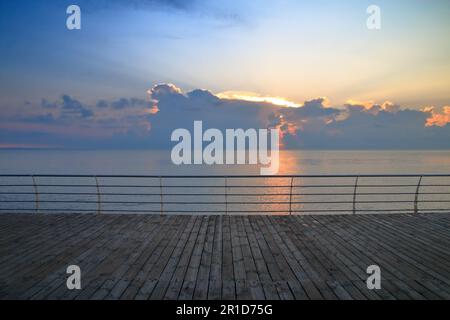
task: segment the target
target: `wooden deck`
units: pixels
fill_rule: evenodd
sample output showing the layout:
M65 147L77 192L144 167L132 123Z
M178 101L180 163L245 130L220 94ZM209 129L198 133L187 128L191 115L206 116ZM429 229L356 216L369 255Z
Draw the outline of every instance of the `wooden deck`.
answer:
M408 215L302 216L175 216L70 214L64 215L38 214L0 214L0 299L254 299L450 299L450 213ZM366 267L375 264L381 266L382 290L368 290L366 286ZM80 265L82 290L69 291L66 286L66 267L73 264Z

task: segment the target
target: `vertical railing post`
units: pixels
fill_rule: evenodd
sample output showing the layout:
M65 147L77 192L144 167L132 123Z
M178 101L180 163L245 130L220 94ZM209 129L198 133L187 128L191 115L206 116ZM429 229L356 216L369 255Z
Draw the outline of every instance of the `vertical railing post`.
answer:
M36 213L40 212L39 211L39 197L38 188L34 174L32 177L33 185L35 193L35 205Z
M423 176L420 176L416 189L414 203L414 213L417 214L418 212L418 201L420 190L421 183Z
M357 176L355 180L354 190L353 195L353 213L355 216L356 212L356 201L357 191L359 176Z
M162 216L164 212L163 197L163 191L162 176L159 177L160 193L160 213Z
M224 182L224 188L225 204L225 215L228 215L228 191L227 193L228 185L228 177L226 176L223 178L225 179Z
M289 215L292 215L292 199L293 187L294 177L291 177L290 185L289 202Z
M94 176L96 184L97 196L97 214L100 214L101 212L101 197L100 186L98 181L98 177L96 176Z

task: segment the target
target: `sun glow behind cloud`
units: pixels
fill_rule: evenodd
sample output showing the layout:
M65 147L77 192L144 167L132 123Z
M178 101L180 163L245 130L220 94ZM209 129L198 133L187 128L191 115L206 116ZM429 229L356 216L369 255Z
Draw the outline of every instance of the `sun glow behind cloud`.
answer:
M225 91L227 92L218 93L216 96L221 99L238 100L248 101L253 102L258 102L269 103L274 105L286 107L297 108L302 107L302 105L288 100L284 98L280 97L273 97L265 96L255 93L251 92L235 91Z
M448 139L450 127L450 106L438 107L429 107L418 110L400 106L392 102L377 103L369 100L350 100L344 105L334 104L322 97L295 103L283 98L256 93L228 91L219 94L203 89L185 91L171 84L160 84L151 88L147 93L147 99L122 97L111 99L101 99L88 103L65 94L58 99L44 99L40 101L23 103L23 107L11 113L3 113L0 122L0 148L20 148L42 146L122 148L166 148L168 140L160 137L170 137L173 128L188 128L196 119L203 119L211 128L280 128L281 145L287 148L333 148L375 148L448 148Z

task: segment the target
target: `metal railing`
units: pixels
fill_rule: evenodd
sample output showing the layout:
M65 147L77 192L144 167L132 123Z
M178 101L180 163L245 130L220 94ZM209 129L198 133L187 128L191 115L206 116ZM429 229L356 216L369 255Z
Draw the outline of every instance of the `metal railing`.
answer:
M72 212L89 213L207 214L274 214L283 215L306 214L346 214L412 212L450 212L450 174L424 174L422 175L326 175L234 176L150 176L128 175L0 175L0 212L50 212L67 213Z

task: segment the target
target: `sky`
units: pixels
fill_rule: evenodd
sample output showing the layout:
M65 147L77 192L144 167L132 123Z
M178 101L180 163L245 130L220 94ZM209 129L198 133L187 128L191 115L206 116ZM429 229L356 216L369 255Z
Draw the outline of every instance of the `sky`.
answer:
M180 127L192 127L193 120L204 120L207 126L219 128L256 128L279 127L283 134L283 146L287 148L391 148L411 149L450 148L450 2L446 0L369 1L227 0L206 1L196 0L82 0L34 1L18 0L0 2L0 62L0 147L123 148L167 148L170 144L170 131ZM76 3L81 9L81 30L66 29L67 6ZM373 3L381 8L381 30L368 30L366 8Z

